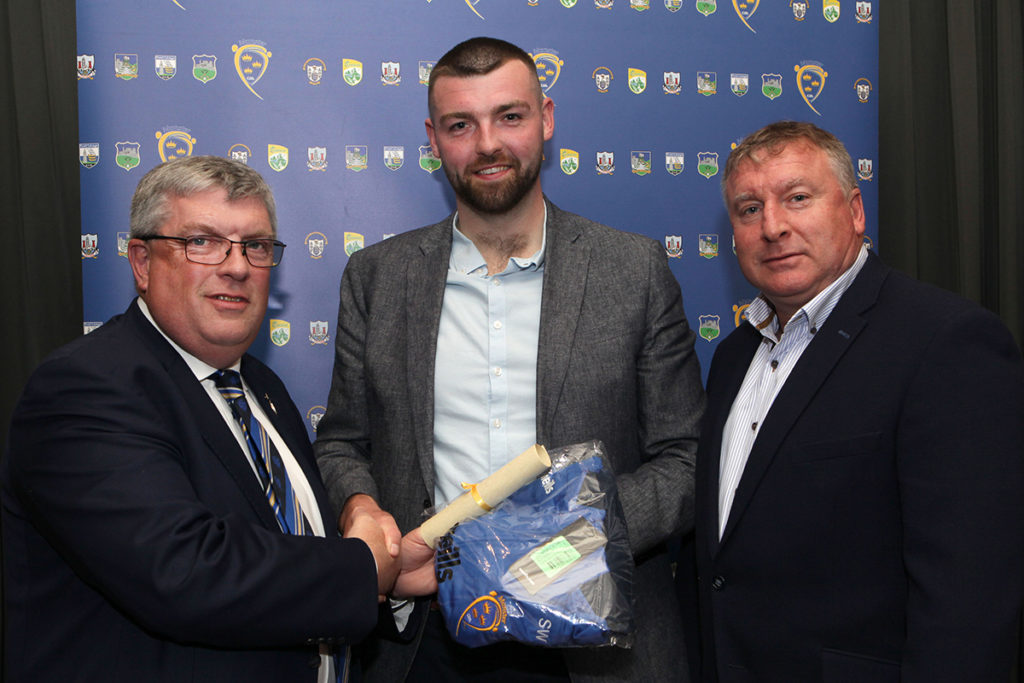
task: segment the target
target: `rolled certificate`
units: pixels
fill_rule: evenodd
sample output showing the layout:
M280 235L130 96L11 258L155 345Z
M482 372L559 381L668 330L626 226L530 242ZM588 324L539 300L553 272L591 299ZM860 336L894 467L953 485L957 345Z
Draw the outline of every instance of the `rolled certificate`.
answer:
M540 445L534 445L509 462L484 480L476 484L462 484L468 491L421 525L420 529L423 539L430 547L434 547L437 539L457 523L480 516L499 504L507 497L551 467L551 461L545 448Z

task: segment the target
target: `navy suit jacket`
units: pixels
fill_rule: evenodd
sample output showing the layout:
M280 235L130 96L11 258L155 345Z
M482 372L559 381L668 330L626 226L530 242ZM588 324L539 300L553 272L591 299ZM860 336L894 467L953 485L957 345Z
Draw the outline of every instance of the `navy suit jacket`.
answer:
M319 660L317 643L323 640L351 641L366 635L376 623L376 564L363 541L282 535L259 484L233 434L188 366L133 303L126 313L52 354L33 374L13 415L9 451L2 468L7 681L168 681L314 681ZM306 474L329 531L335 526L302 421L279 378L255 358L244 356L241 372Z
M990 313L966 301L890 270L873 254L799 360L763 422L738 487L726 528L719 541L718 488L722 431L731 406L762 336L750 324L743 324L717 348L708 381L708 406L698 455L696 540L704 681L914 682L1008 681L1024 575L1024 379L1020 353L1005 327Z

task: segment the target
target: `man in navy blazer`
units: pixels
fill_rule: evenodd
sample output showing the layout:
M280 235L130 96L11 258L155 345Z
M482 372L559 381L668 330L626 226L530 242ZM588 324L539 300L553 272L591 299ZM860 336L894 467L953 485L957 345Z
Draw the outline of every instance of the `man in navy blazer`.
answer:
M779 122L750 135L730 154L723 180L724 198L733 227L739 267L761 294L747 309L747 320L717 347L707 384L709 400L698 457L696 531L703 680L711 682L992 682L1009 680L1024 577L1024 372L1019 352L1006 328L990 313L966 301L893 272L863 246L864 210L848 152L834 136L807 123Z
M271 268L280 260L273 196L260 175L242 164L214 157L192 157L159 165L142 179L133 199L128 255L139 296L122 315L52 354L33 374L14 413L2 474L6 681L167 681L334 681L335 651L366 635L376 624L378 598L394 584L398 564L377 526L364 526L339 539L303 424L283 384L264 364L244 353L259 332L267 305ZM277 447L303 514L316 535L283 534L237 424L209 374L232 369L240 371L249 405Z

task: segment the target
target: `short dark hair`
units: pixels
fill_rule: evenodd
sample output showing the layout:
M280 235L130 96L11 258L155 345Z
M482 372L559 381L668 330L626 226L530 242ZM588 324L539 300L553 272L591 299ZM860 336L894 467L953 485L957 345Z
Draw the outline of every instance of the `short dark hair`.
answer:
M838 182L848 195L858 185L851 157L842 142L831 133L811 123L784 120L772 123L747 136L730 154L726 163L722 181L723 195L728 180L741 162L747 159L759 161L754 155L762 151L771 156L781 153L787 144L800 140L804 140L825 152Z
M519 61L528 67L536 75L536 65L531 55L512 43L492 37L475 37L459 43L442 56L432 69L428 85L428 105L432 111L433 101L432 97L435 84L438 78L445 77L465 78L475 76L485 75L512 61ZM538 100L543 100L544 95L538 78L536 85Z
M145 174L140 181L132 198L130 217L130 238L137 238L155 235L169 216L168 200L173 197L188 197L214 189L225 189L229 201L251 198L258 198L266 208L273 235L277 235L276 205L271 190L260 174L255 170L237 161L217 156L195 156L175 159L158 165Z

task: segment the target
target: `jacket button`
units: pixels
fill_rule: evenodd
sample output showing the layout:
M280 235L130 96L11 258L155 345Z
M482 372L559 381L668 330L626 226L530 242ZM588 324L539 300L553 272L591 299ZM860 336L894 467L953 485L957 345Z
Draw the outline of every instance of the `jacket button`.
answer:
M720 591L724 588L725 584L725 579L722 575L718 575L713 578L711 586L713 591Z

